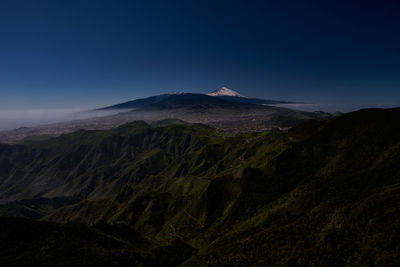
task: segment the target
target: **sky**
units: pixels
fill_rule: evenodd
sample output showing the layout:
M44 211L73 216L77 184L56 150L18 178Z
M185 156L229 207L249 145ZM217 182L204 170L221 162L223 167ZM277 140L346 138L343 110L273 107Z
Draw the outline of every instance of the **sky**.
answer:
M0 112L5 110L60 109L93 108L158 94L173 92L192 92L205 93L226 86L247 96L278 100L297 101L330 105L379 106L400 106L400 1L340 1L312 1L226 0L172 1L68 0L0 0Z

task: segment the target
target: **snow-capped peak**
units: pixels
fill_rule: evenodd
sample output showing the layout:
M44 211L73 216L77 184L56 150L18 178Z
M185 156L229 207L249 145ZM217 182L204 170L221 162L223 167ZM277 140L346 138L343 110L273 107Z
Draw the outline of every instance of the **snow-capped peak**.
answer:
M207 94L207 95L212 96L230 96L239 97L248 98L226 87L221 87L221 88L212 92Z

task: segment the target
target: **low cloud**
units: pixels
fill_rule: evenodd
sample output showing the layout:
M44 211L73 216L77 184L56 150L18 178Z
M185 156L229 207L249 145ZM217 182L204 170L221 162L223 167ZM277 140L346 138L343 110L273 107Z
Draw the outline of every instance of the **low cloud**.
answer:
M390 104L277 104L272 106L282 107L297 110L313 112L314 111L337 112L344 112L342 113L350 112L362 109L371 108L389 108L396 107L396 105Z
M68 121L88 118L93 117L107 116L108 115L114 114L121 111L92 111L88 112L87 109L41 109L19 110L0 110L0 131L13 129L21 127L31 127L41 125Z

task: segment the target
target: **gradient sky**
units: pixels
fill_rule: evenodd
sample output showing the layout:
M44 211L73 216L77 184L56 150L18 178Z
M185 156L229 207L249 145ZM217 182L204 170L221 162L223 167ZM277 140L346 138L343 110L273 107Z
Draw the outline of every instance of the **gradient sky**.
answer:
M257 1L211 0L187 1L147 0L139 1L31 0L0 0L0 109L87 107L97 107L146 96L177 91L192 92L207 92L224 85L245 95L262 98L320 103L339 103L400 105L400 1L328 1Z

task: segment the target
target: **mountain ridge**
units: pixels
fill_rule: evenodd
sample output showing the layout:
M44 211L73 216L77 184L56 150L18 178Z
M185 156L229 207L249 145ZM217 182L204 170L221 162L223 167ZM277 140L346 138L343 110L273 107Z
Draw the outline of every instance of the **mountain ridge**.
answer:
M77 222L92 225L102 222L112 225L125 224L141 233L144 237L158 242L155 246L156 255L165 255L159 247L179 248L175 240L195 249L188 252L190 257L176 261L183 266L244 266L289 265L293 263L304 266L317 265L385 265L399 263L397 257L400 220L399 193L400 173L397 166L400 161L399 115L400 109L369 109L346 114L324 121L308 120L285 132L280 130L234 135L218 132L204 125L171 125L152 127L144 122L131 123L109 131L82 131L45 141L39 141L24 145L1 147L0 152L0 196L13 200L32 197L36 198L66 196L82 198L79 202L50 211L40 219L60 223ZM25 191L27 184L37 192ZM26 202L18 202L19 208ZM5 210L6 202L0 209Z
M240 103L261 105L276 104L281 104L296 103L294 102L284 101L268 100L256 98L251 98L242 95L237 92L225 87L222 87L212 92L204 94L194 93L177 93L163 94L140 99L137 99L113 105L97 109L95 110L127 109L146 108L144 107L160 104L168 99L174 98L175 96L190 95L196 96L204 98L203 96L207 96L227 101L231 103ZM207 99L211 102L215 101L211 98Z
M237 133L252 131L260 131L275 128L288 128L302 121L309 119L316 119L323 120L333 116L328 113L298 111L266 104L267 100L262 100L256 99L231 96L209 96L205 94L179 93L160 95L126 102L112 106L88 112L90 118L32 127L0 132L0 142L7 143L19 143L35 139L45 139L83 129L90 130L102 130L111 129L136 120L143 120L150 123L162 120L176 119L192 123L200 123L208 125L222 131ZM111 115L96 116L97 112L103 112Z

